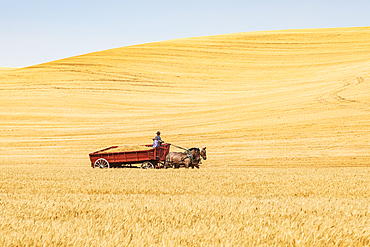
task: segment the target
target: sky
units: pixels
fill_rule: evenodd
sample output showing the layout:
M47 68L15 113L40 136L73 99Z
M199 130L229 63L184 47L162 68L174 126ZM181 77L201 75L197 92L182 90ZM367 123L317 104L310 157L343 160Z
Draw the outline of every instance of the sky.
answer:
M0 0L0 67L25 67L92 52L133 45L173 39L223 34L242 32L291 29L353 27L359 27L370 26L370 0L181 0L33 0Z

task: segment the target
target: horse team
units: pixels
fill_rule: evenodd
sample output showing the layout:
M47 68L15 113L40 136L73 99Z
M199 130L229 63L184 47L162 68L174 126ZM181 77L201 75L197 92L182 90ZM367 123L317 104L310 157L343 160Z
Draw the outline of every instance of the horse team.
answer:
M190 166L193 170L195 168L193 167L199 168L199 164L201 163L201 159L207 160L206 151L206 147L205 147L200 149L198 148L193 148L189 149L184 152L171 152L167 154L165 160L164 165L164 169L171 168L171 167L177 169L181 167L179 166L184 166L185 168L189 168Z

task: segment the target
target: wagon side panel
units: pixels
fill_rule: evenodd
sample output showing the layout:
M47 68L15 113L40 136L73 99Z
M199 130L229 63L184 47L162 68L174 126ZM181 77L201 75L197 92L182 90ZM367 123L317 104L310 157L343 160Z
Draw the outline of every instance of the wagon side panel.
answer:
M130 163L130 162L133 163L142 162L150 160L154 157L154 150L150 149L152 150L146 150L130 152L121 153L119 156L118 160L123 162Z

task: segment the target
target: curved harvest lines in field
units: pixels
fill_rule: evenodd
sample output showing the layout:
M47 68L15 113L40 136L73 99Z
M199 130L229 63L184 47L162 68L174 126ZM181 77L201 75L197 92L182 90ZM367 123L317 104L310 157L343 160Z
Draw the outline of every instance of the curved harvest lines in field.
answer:
M363 100L358 99L358 93L356 92L360 92L360 96L364 97L364 96L368 95L368 93L364 94L365 93L361 90L364 88L359 89L359 84L363 82L365 80L361 77L358 77L348 82L338 89L332 92L322 95L319 99L320 102L328 104L334 104L342 106L346 106L352 108L366 111L370 111L370 106L369 102L366 102ZM347 95L349 90L350 91L354 91L357 96L353 97L357 99L355 99L348 98L340 95ZM354 90L354 88L358 88L356 89ZM365 90L367 89L366 87Z
M89 165L87 153L113 145L150 143L155 131L161 130L165 141L184 147L207 146L209 159L204 165L262 166L279 165L319 165L342 166L368 165L370 128L368 122L369 104L370 28L342 28L332 29L289 30L243 33L172 40L102 51L20 69L0 69L1 92L0 107L0 140L3 164Z

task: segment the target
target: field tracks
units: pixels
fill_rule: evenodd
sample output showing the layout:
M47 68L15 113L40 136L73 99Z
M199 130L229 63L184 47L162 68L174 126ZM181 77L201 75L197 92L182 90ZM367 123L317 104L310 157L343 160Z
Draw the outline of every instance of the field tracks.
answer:
M324 94L317 99L320 103L331 105L336 105L344 107L348 107L360 110L369 111L370 111L370 105L367 104L354 99L347 98L340 95L339 94L344 91L350 88L358 85L364 82L364 79L361 77L356 77L356 78L347 82L337 90L330 92Z

